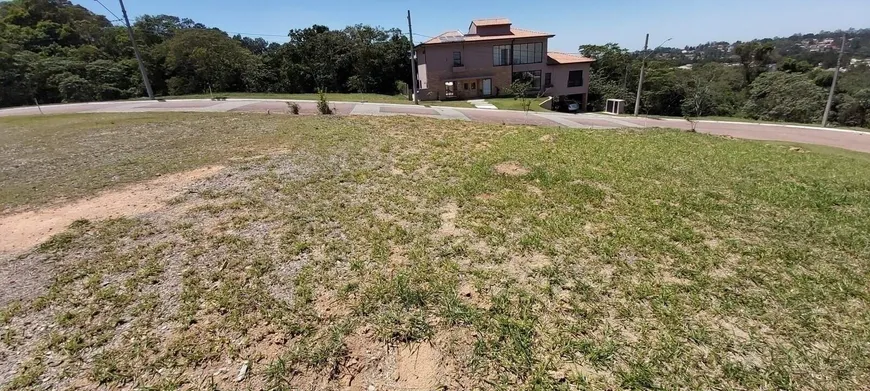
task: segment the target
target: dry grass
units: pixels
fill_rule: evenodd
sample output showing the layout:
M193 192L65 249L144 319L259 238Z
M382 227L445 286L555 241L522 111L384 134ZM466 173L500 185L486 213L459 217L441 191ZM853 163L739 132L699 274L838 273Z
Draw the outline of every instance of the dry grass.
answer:
M13 174L3 173L4 203L13 207L91 193L114 170L120 183L210 162L229 166L219 176L198 183L161 210L138 217L98 221L82 220L30 253L0 262L0 266L40 263L54 268L47 287L1 307L0 376L6 388L126 386L147 388L290 389L441 387L452 389L860 389L870 382L868 285L870 250L870 160L864 155L803 146L808 153L795 153L785 146L666 131L585 131L473 124L407 117L308 118L287 116L163 114L2 119L5 159L34 163ZM71 122L82 142L81 153L67 142L40 151L30 133L51 146L52 134L42 130L62 121ZM52 184L46 194L22 185L29 177ZM501 175L496 167L507 162L524 170L523 175ZM56 174L40 166L54 159L65 159ZM116 159L123 156L138 156L127 170ZM250 368L239 382L236 378L245 361ZM129 134L140 142L134 146L122 141Z

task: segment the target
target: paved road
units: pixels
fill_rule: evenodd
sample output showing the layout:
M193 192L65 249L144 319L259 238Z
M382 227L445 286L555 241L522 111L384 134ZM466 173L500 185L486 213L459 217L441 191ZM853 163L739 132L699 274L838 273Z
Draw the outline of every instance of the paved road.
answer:
M618 117L601 114L574 114L543 112L524 113L517 111L396 104L345 102L332 102L335 111L342 115L413 115L444 119L467 120L491 123L521 124L568 127L573 128L612 128L657 127L690 129L689 123L683 120ZM733 122L700 121L696 129L701 132L747 139L766 140L825 145L863 152L870 152L870 133L836 129L826 129L808 126L761 124ZM214 101L203 99L182 99L162 102L154 101L129 101L68 104L41 106L44 114L173 111L213 112L287 112L286 100L268 99L230 99L226 101ZM39 114L37 107L22 107L18 108L0 109L0 116L27 115ZM296 101L300 106L301 114L316 113L316 101Z

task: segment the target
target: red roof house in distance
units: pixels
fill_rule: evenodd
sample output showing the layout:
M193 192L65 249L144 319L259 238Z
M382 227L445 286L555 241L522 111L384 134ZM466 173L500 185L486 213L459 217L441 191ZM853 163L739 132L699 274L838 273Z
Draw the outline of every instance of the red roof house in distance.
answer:
M513 80L531 77L533 90L546 96L565 97L584 103L580 106L586 108L590 64L595 60L575 54L548 51L548 40L553 34L514 27L509 19L503 18L473 20L465 34L459 31L448 31L415 46L418 74L417 87L420 100L471 99L505 95Z

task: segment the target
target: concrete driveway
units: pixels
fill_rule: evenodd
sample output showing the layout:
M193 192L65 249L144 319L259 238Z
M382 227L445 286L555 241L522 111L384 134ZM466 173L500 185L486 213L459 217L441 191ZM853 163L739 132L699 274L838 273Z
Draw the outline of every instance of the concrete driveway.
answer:
M338 115L414 115L443 119L466 120L490 123L519 124L595 129L649 127L689 129L690 125L686 120L619 117L593 113L575 114L548 112L531 112L527 113L516 111L400 104L346 102L330 102ZM700 132L746 139L766 140L823 145L870 153L870 133L839 129L828 129L810 126L763 124L719 121L700 121L695 129ZM213 101L206 99L180 99L162 102L156 101L121 101L47 105L41 107L43 114L173 111L186 112L264 112L283 113L288 111L286 100L270 99L229 99L225 101ZM0 116L31 115L41 114L37 107L28 107L0 109ZM315 101L297 101L302 114L313 114L317 112Z

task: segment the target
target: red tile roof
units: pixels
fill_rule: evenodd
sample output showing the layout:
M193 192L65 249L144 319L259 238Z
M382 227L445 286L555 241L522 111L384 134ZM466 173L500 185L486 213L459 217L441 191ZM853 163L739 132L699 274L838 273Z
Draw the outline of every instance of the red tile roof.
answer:
M472 24L479 26L489 26L500 25L511 24L510 20L506 18L491 18L487 19L477 19L472 21Z
M565 53L561 52L547 52L548 64L553 65L569 64L580 63L588 63L596 61L591 58L584 57L576 54Z
M511 34L499 35L488 35L484 36L476 35L464 35L458 31L448 31L430 39L422 43L422 45L459 42L470 42L524 38L545 37L549 38L554 36L553 34L512 27L510 28Z

